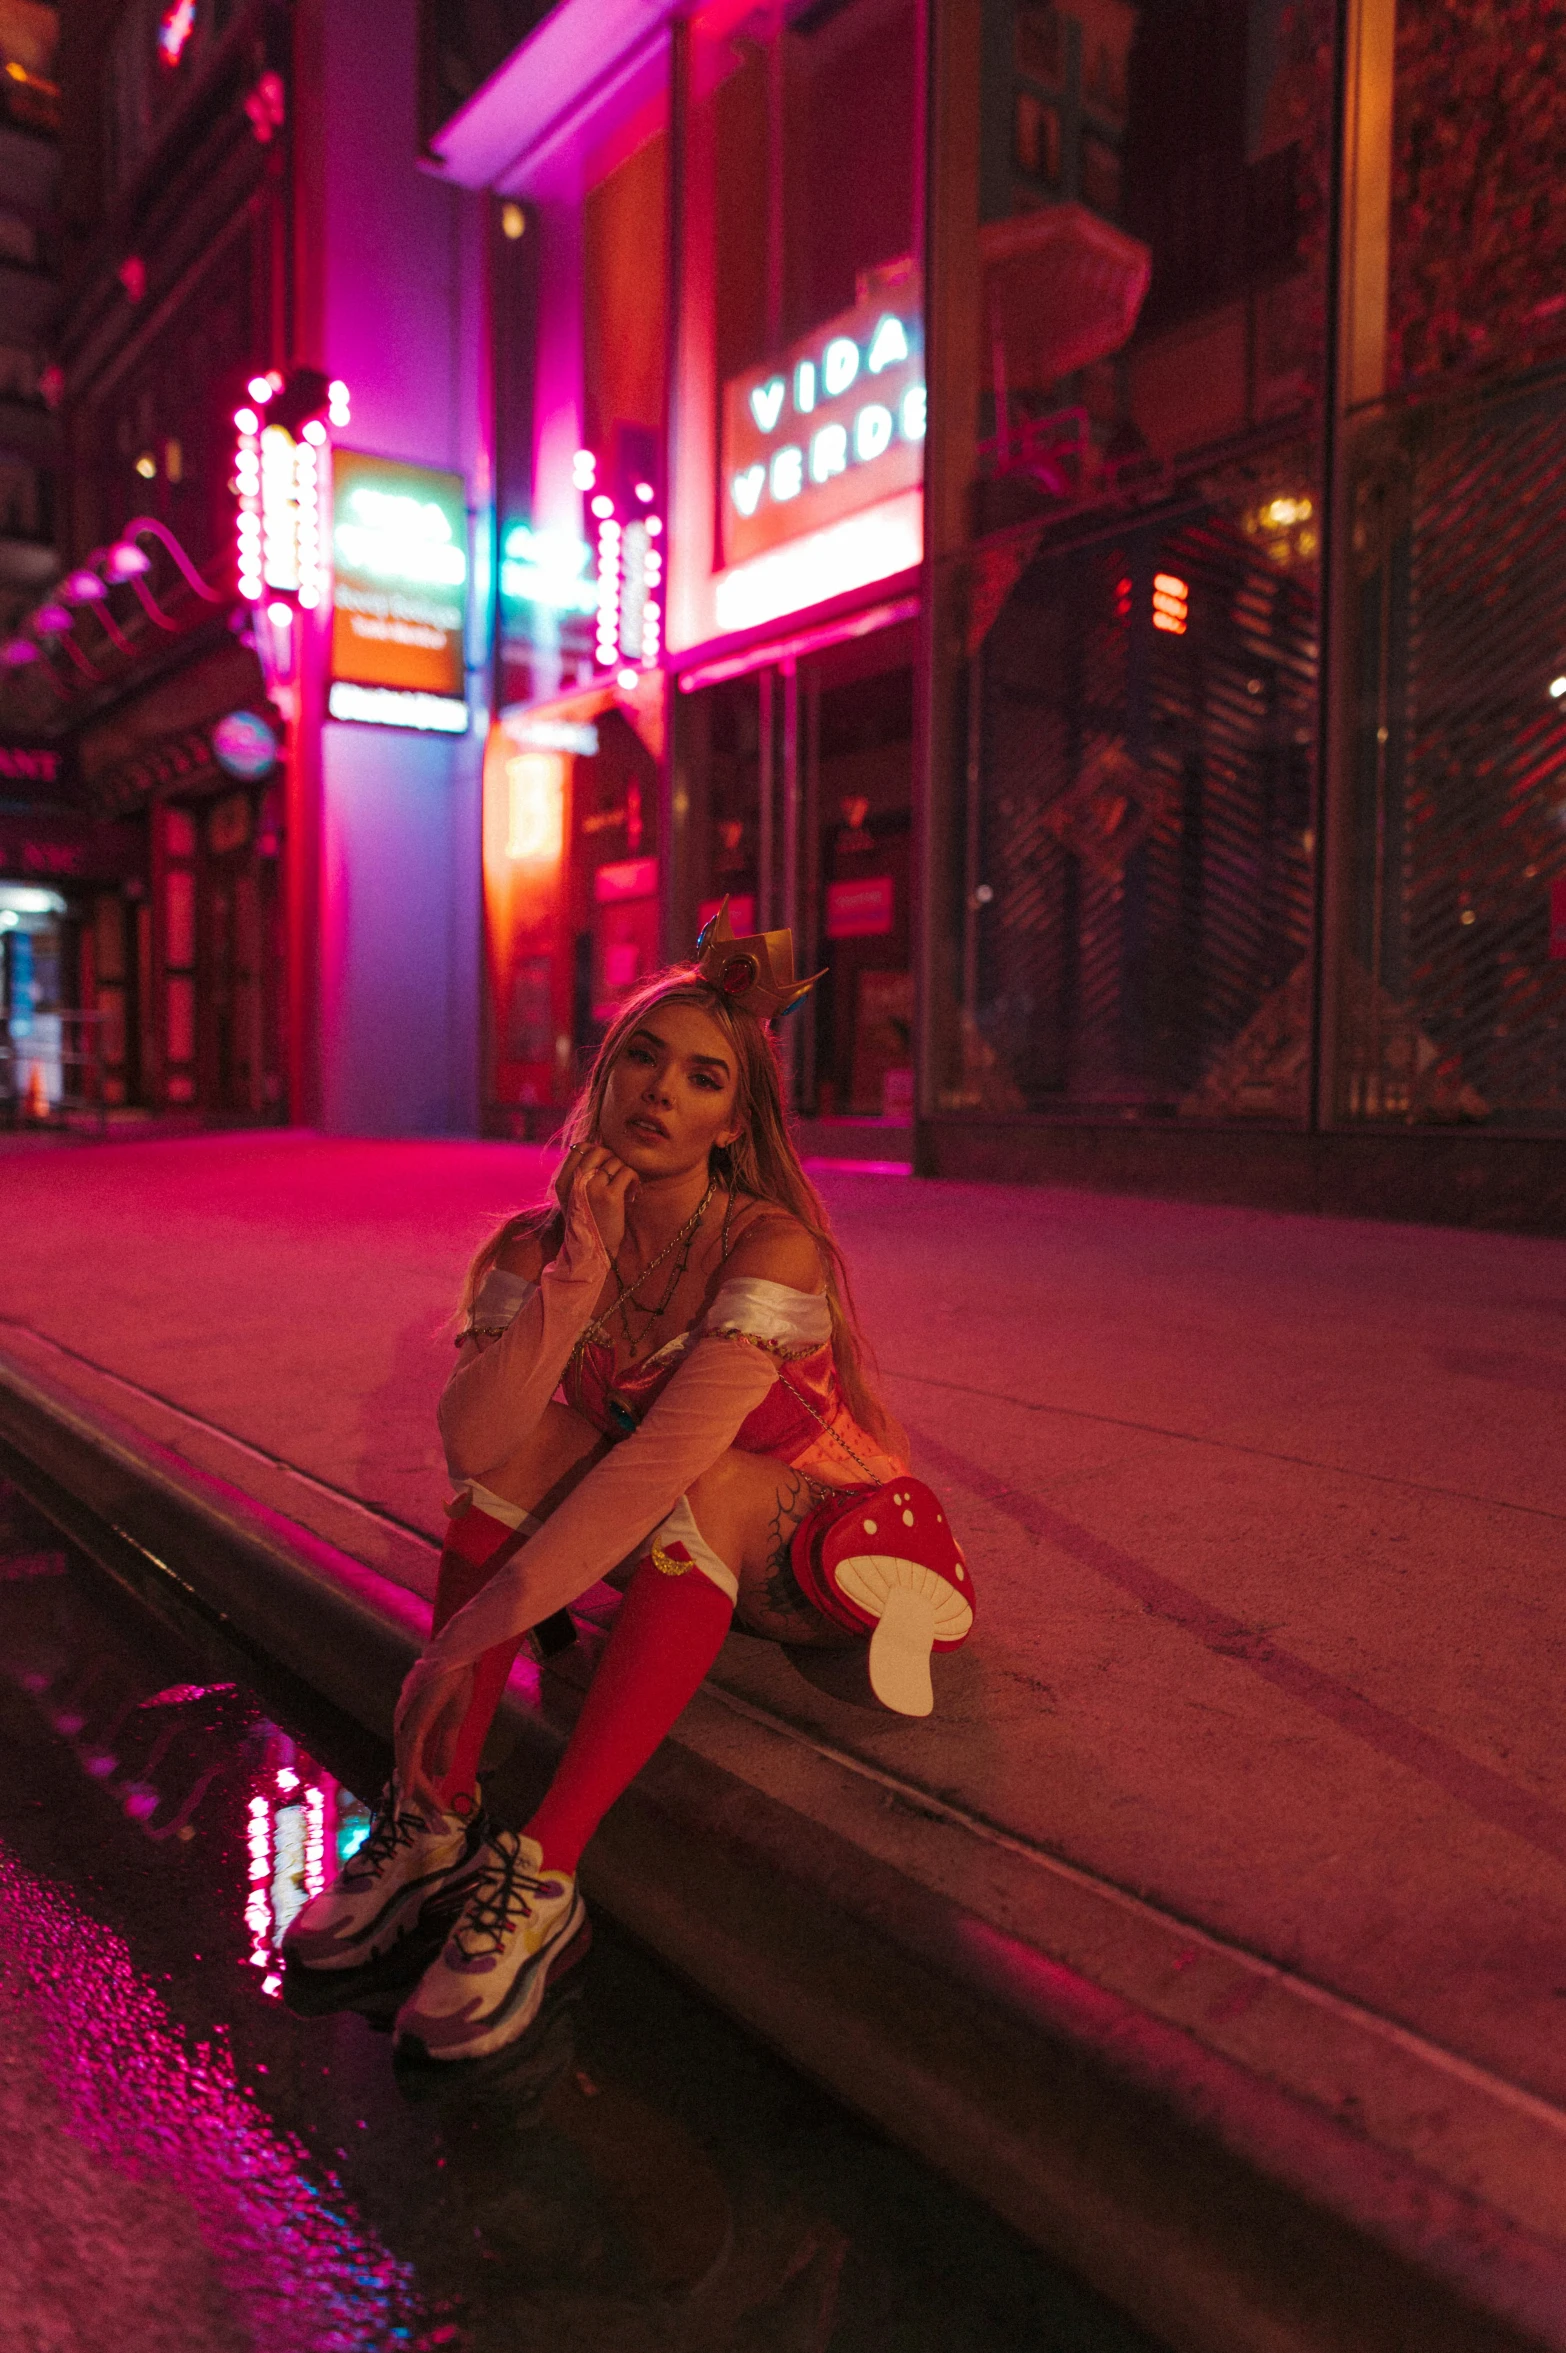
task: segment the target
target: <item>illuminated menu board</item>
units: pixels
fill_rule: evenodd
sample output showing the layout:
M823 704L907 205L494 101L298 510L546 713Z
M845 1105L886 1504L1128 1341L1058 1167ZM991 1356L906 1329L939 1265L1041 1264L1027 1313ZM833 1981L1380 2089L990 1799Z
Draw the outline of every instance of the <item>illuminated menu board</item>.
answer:
M727 382L723 403L722 542L725 563L736 562L922 482L926 410L921 324L912 285L900 302L883 290L827 323L777 357Z
M333 601L330 714L335 719L459 734L467 730L464 648L468 570L466 497L461 475L418 467L338 448L333 451Z

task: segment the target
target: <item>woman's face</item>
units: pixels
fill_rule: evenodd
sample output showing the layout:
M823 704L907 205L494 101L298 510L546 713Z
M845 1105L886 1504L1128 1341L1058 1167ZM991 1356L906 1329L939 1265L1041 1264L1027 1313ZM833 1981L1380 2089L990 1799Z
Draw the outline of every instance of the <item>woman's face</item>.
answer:
M711 1148L734 1142L742 1130L735 1116L738 1082L735 1048L718 1024L697 1006L668 1000L651 1007L623 1044L609 1076L599 1122L599 1140L621 1160L645 1177L671 1176L705 1164Z

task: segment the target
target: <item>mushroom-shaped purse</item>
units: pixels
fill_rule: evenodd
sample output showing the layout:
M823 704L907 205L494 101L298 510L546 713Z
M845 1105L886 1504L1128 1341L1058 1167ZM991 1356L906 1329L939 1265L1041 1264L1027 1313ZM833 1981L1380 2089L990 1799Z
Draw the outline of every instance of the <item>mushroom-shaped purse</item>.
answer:
M904 1715L923 1716L933 1712L930 1653L957 1647L970 1635L974 1616L972 1583L964 1557L932 1489L906 1474L881 1486L835 1496L806 1517L792 1539L791 1562L801 1589L825 1617L847 1629L870 1633L869 1672L872 1689L886 1707Z

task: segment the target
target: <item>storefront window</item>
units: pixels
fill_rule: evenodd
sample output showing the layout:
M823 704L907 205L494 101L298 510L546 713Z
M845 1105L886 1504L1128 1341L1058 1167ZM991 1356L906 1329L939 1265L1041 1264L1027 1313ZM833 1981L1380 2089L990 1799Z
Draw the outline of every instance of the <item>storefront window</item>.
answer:
M663 51L628 79L609 108L589 106L520 185L491 203L491 274L495 339L498 537L498 714L484 762L484 871L489 982L488 1125L503 1133L546 1126L572 1092L618 1002L662 960L659 820L668 527L665 486L668 326L668 59Z
M1561 636L1560 484L1566 472L1566 220L1553 189L1563 101L1558 77L1534 63L1555 22L1534 0L1510 0L1482 15L1441 0L1407 0L1397 9L1384 398L1353 444L1355 731L1350 804L1349 920L1338 1009L1336 1114L1353 1122L1433 1121L1558 1130L1566 1123L1566 851L1558 782L1566 754L1566 655Z
M1305 1120L1309 1111L1311 913L1321 546L1324 235L1330 144L1330 56L1306 7L1247 0L1021 0L993 12L984 60L973 535L963 560L966 641L944 676L956 784L932 1020L936 1077L928 1109L972 1116L1074 1112L1186 1120Z

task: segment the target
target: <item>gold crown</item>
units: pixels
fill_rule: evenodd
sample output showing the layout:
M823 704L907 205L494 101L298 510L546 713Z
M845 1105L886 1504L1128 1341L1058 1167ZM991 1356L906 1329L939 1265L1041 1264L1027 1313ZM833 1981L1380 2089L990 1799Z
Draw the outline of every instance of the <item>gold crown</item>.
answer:
M717 912L703 928L696 943L697 967L703 979L726 999L764 1021L787 1013L800 1003L825 970L799 982L795 978L792 934L787 928L736 939L729 917L729 900L726 896Z

